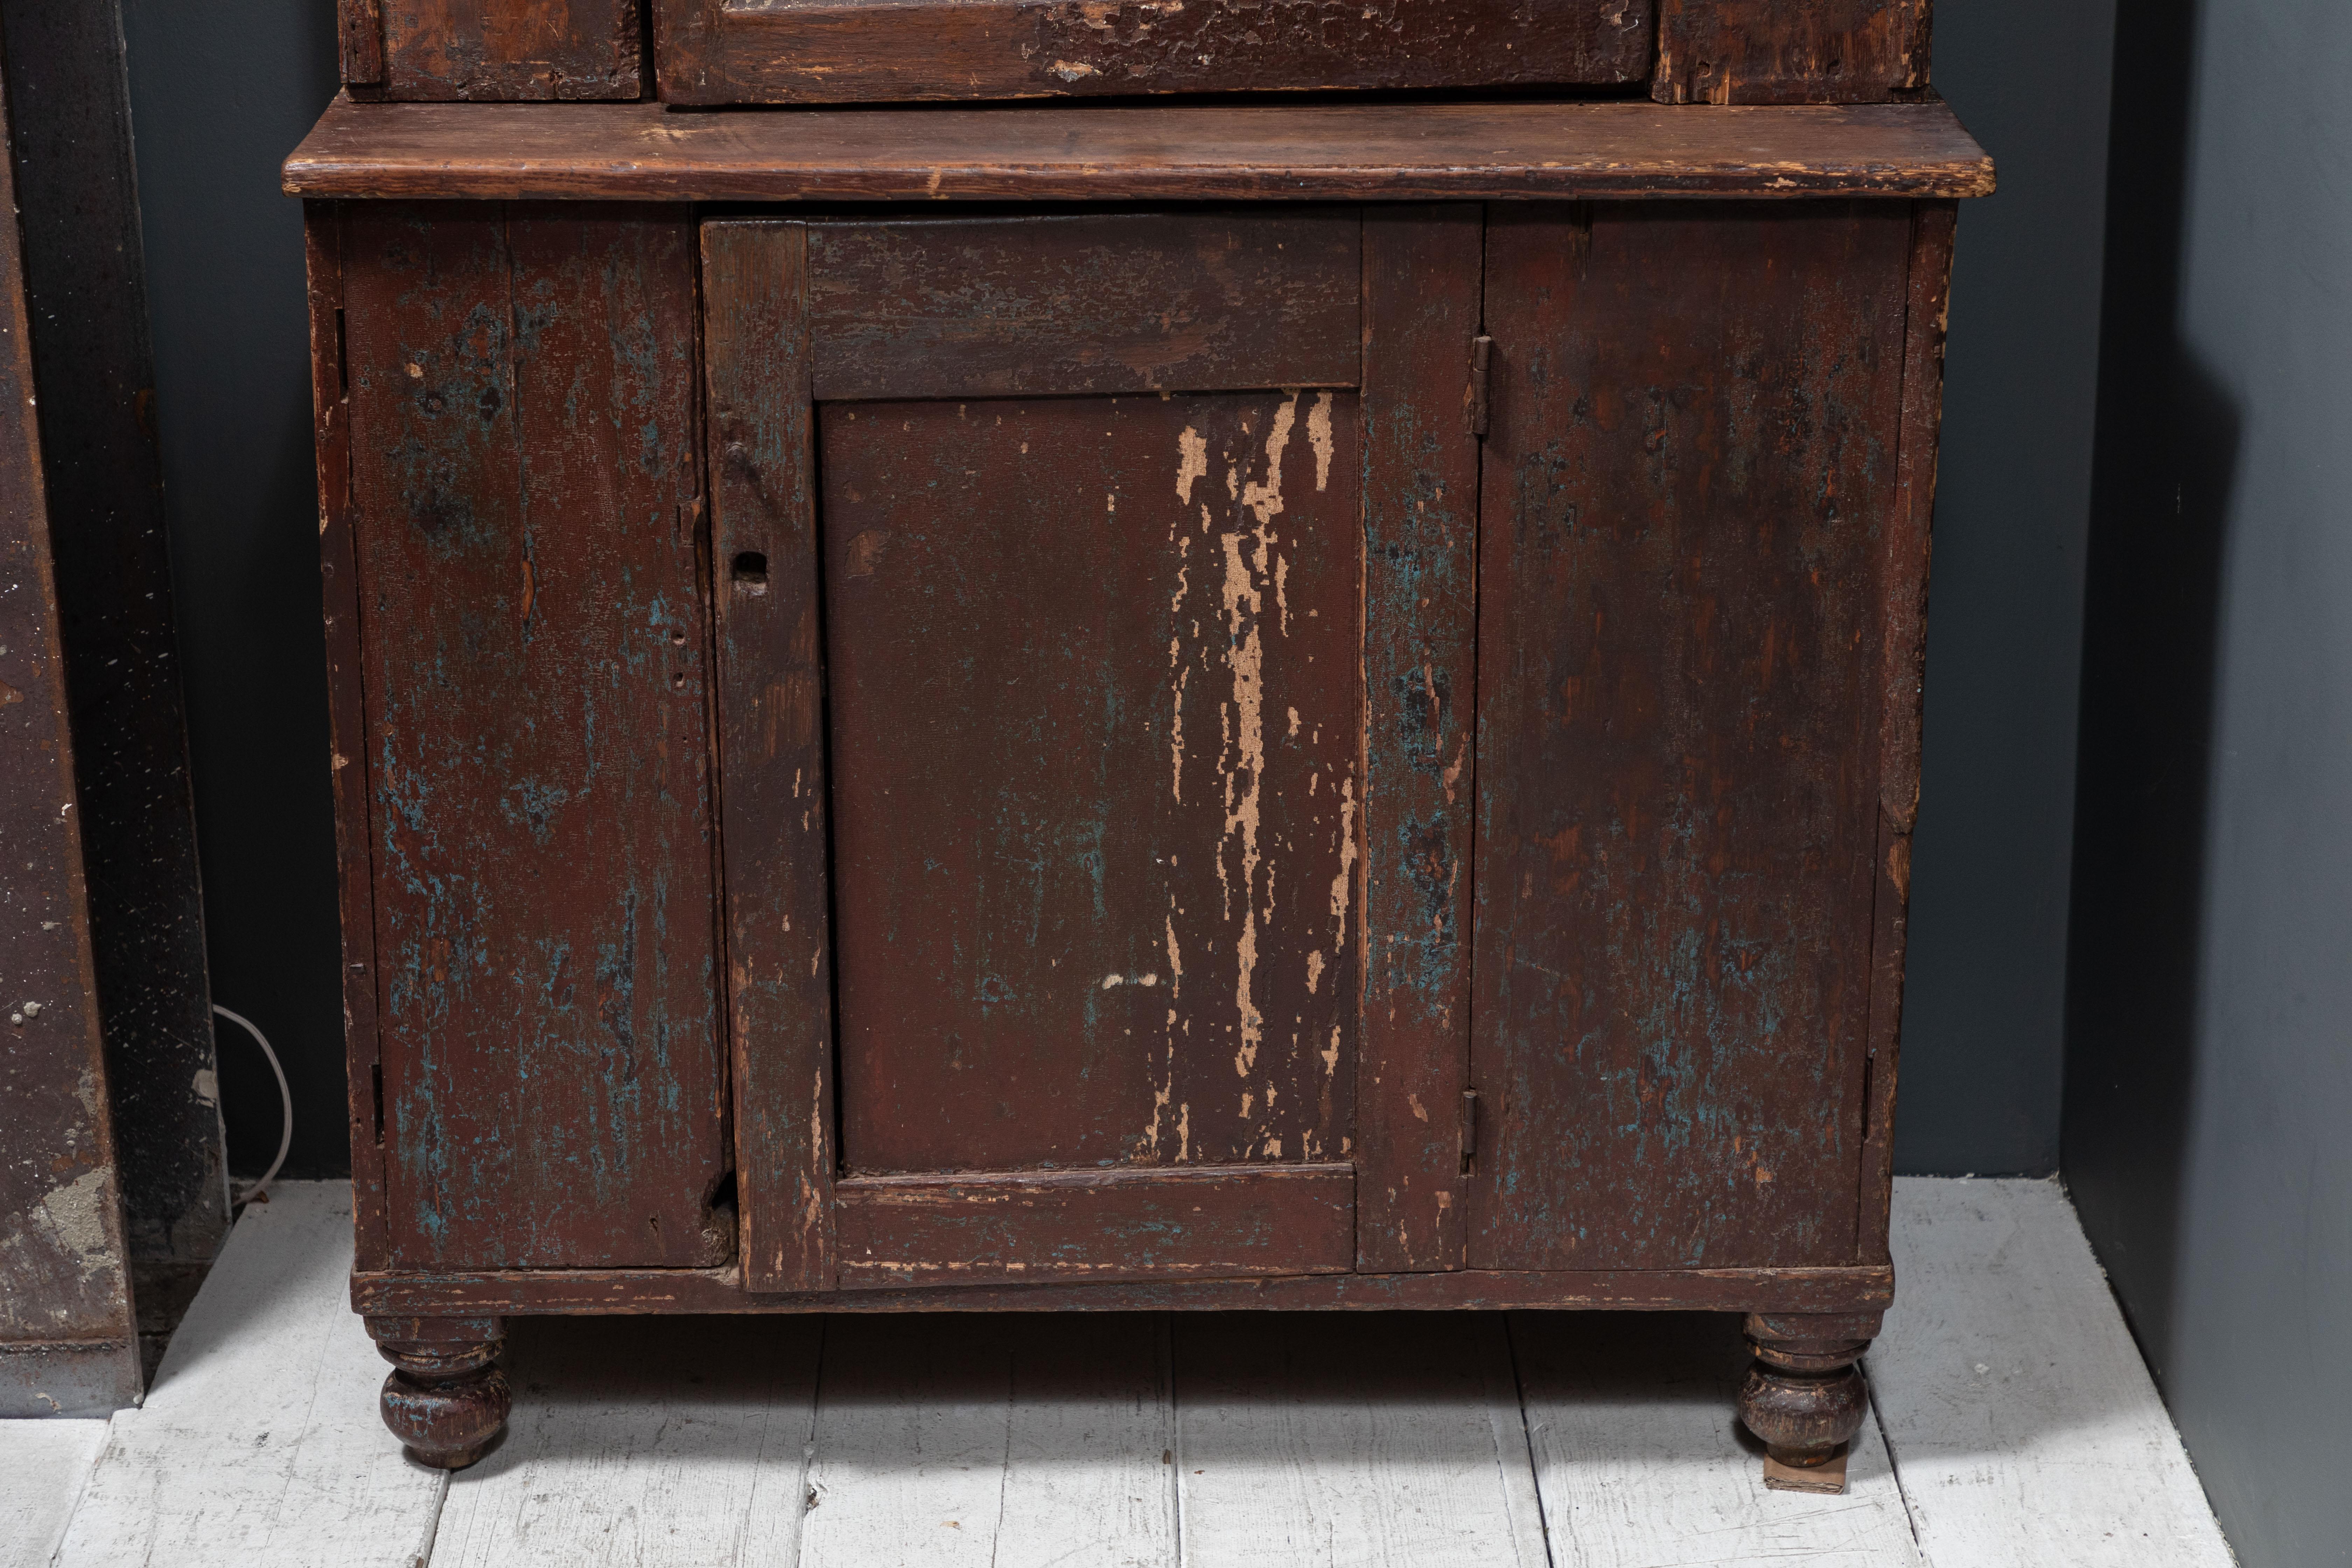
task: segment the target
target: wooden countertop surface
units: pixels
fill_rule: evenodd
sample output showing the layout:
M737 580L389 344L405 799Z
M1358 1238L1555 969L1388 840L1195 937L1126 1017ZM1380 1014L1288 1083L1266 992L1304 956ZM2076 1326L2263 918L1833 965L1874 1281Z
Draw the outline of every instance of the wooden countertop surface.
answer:
M1683 197L1969 197L1992 193L1993 163L1943 102L1810 107L1671 107L1632 101L834 109L668 110L658 104L358 103L339 97L284 165L284 190L306 197L724 201L1475 199Z

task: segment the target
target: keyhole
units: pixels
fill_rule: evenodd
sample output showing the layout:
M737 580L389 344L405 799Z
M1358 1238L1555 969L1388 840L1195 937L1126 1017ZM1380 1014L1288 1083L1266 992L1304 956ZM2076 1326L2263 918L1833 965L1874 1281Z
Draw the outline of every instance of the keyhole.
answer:
M766 592L768 566L767 559L763 552L748 551L737 553L732 561L731 574L733 581L750 593L758 594Z

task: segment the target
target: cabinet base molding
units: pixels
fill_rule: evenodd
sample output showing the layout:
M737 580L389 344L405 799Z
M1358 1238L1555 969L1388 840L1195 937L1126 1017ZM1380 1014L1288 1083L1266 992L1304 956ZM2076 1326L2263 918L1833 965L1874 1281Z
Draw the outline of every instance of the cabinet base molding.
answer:
M520 1270L458 1272L361 1271L352 1276L352 1304L374 1322L390 1314L465 1317L537 1314L1212 1310L1568 1310L1748 1311L1753 1321L1801 1324L1816 1315L1873 1323L1893 1299L1894 1270L1882 1266L1668 1270L1502 1271L1301 1275L1229 1279L877 1289L780 1294L748 1292L737 1269Z

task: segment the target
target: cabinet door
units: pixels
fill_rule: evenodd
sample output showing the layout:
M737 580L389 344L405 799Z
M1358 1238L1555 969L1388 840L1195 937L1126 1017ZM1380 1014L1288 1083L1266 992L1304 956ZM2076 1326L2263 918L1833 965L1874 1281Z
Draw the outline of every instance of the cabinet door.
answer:
M1916 577L1894 539L1911 215L1906 204L1538 206L1496 211L1488 235L1486 313L1497 352L1480 573L1475 1079L1490 1121L1473 1188L1473 1265L1514 1269L1840 1264L1854 1259L1865 1137L1883 647L1889 602Z
M1363 1167L1356 1134L1366 1033L1364 994L1367 760L1367 498L1402 458L1376 409L1427 423L1438 466L1469 460L1458 411L1461 356L1475 318L1475 217L1439 214L1419 227L1315 210L830 223L724 221L705 226L725 874L747 1277L756 1289L1292 1273L1353 1268ZM1402 386L1407 365L1368 374L1365 277L1407 232L1467 244L1434 295L1454 301L1442 380ZM1461 1061L1464 1037L1424 1028L1420 1048Z
M727 1168L707 717L706 613L698 569L694 226L674 208L383 202L318 210L312 248L337 708L337 775L354 898L344 905L350 951L374 970L352 1013L354 1089L376 1104L355 1142L364 1252L396 1268L701 1267L724 1260L732 1239L711 1212ZM380 1171L383 1230L369 1222Z

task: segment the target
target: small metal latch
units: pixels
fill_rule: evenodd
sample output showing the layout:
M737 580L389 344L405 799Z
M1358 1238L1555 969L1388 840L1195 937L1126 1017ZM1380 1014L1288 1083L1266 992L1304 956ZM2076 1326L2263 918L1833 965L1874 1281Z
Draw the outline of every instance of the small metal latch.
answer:
M1478 1091L1474 1088L1464 1089L1461 1100L1461 1156L1463 1171L1466 1175L1477 1152Z
M1466 420L1469 434L1482 439L1487 435L1489 421L1489 370L1493 343L1492 336L1479 334L1470 343L1469 379L1465 396Z

